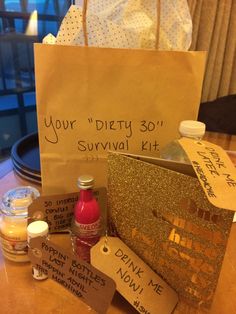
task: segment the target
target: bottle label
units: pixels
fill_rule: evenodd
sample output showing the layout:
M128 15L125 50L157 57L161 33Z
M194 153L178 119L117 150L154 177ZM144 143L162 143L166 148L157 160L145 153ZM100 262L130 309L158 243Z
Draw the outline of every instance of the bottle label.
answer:
M82 237L93 237L99 235L101 227L101 221L99 218L97 221L90 224L82 224L76 221L75 220L75 224L77 231L78 235Z
M41 270L43 269L38 269L40 270L36 269L38 268L32 267L32 272L33 278L35 278L37 280L43 280L48 278L48 276Z

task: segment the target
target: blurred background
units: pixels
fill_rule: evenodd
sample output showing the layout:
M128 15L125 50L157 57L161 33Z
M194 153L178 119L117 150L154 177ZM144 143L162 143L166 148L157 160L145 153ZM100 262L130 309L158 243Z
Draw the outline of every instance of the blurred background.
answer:
M42 42L42 38L49 33L56 35L61 22L71 3L69 0L0 0L0 161L9 156L12 145L23 136L33 132L37 131L36 106L35 92L34 69L33 46L34 42Z
M0 0L0 161L8 157L12 146L16 141L25 135L37 131L33 49L33 43L42 42L42 38L49 33L56 35L61 22L72 1L66 0ZM190 11L193 21L193 38L191 50L208 50L208 56L198 120L206 122L208 131L214 131L232 134L236 134L236 62L235 54L236 32L236 0L188 0Z

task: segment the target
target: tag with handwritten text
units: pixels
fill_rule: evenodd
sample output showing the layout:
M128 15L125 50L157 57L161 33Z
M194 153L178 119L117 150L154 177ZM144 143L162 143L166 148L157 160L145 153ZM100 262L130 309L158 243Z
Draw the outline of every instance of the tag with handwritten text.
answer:
M29 257L34 267L67 289L76 296L80 298L100 314L106 313L114 294L116 287L115 282L110 278L89 264L77 258L73 255L65 251L60 247L52 243L44 237L30 239Z
M117 289L126 299L139 313L154 314L159 313L166 314L170 314L176 305L178 300L177 294L153 271L130 249L118 238L108 237L108 242L104 237L91 249L91 257L92 265L101 271L105 273L115 281L117 285Z
M44 220L48 223L50 232L56 232L65 229L70 228L72 223L72 218L74 214L74 209L75 205L79 198L79 192L77 193L70 193L53 195L45 196L41 196L33 201L28 210L28 214L30 218L29 223L35 220ZM106 223L106 197L106 188L98 188L94 190L94 195L98 201L102 212L102 218L104 227Z
M236 211L236 169L225 151L220 147L206 141L197 141L186 138L179 139L180 144L186 152L191 162L195 172L208 199L214 206L235 211Z

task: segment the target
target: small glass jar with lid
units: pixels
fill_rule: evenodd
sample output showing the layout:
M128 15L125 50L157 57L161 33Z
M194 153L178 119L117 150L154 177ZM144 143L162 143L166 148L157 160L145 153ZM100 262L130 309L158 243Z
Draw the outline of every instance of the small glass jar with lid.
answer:
M8 191L4 194L0 205L1 213L0 229L2 250L4 257L12 261L19 262L28 262L29 260L28 256L27 237L27 230L28 208L35 198L39 197L40 195L38 190L30 186L21 186Z

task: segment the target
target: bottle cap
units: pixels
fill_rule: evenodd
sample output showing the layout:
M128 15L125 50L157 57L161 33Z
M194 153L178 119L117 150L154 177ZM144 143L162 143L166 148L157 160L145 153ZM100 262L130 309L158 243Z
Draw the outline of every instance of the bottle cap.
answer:
M21 186L10 190L4 194L2 200L1 205L1 209L2 213L8 216L15 216L26 217L28 213L28 209L29 205L33 202L33 200L40 196L40 194L38 190L30 186Z
M34 221L28 225L27 230L28 237L33 238L40 236L44 236L48 234L48 230L49 230L48 224L44 221Z
M185 121L181 121L179 127L179 131L182 136L200 137L204 137L202 136L206 133L205 132L206 127L204 123L198 121L192 120L183 120Z
M93 188L94 184L94 180L93 176L89 175L83 175L78 178L78 187L81 189L85 190Z

